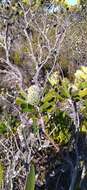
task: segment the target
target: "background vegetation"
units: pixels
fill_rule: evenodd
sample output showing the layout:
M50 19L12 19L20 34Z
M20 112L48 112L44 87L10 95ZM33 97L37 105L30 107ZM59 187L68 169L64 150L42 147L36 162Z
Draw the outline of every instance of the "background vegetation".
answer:
M0 190L48 190L73 190L87 190L87 108L87 28L87 2L82 0L73 6L67 1L62 1L25 0L1 1L0 8Z

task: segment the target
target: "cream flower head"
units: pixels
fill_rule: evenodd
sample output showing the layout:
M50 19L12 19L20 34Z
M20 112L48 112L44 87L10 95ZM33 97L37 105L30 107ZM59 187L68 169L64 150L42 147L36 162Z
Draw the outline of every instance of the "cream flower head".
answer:
M29 104L34 105L38 105L38 104L40 100L41 94L41 88L40 90L39 86L35 85L31 85L28 90L27 100Z

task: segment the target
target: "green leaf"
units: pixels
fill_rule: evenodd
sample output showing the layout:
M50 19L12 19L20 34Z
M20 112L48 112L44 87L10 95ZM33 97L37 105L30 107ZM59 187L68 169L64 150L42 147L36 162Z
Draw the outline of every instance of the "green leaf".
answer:
M68 98L69 97L69 93L66 87L65 86L61 86L63 87L60 87L60 95L65 98Z
M87 107L87 101L86 99L83 103L83 105Z
M0 161L0 188L4 187L3 186L4 176L4 167L2 163Z
M18 97L16 99L16 104L19 105L25 104L27 102L23 99Z
M69 93L69 89L68 91L69 87L69 83L68 79L64 78L62 81L62 86L59 87L60 91L60 95L65 98L69 98L70 94Z
M37 121L37 118L33 117L33 119L32 130L35 135L39 134L39 129Z
M49 112L50 112L50 109L52 109L55 105L56 104L52 101L53 102L45 102L40 108L41 113L42 112L46 111ZM48 110L49 110L49 111L48 111Z
M87 133L87 126L83 125L82 126L81 132L83 132Z
M87 82L81 82L79 86L80 90L81 89L87 88Z
M57 96L57 92L56 94L55 90L51 89L53 90L51 90L47 93L43 99L43 102L47 102L51 101L51 99L55 98Z
M32 105L25 103L26 104L22 104L21 107L23 112L31 112L35 109L34 108Z
M81 98L85 98L83 97L87 96L87 88L83 89L85 90L81 90L79 91L79 95Z
M27 5L29 4L29 0L22 0L23 3Z
M35 169L33 164L31 164L30 171L27 177L26 185L25 190L34 190L35 188Z
M7 132L7 127L4 122L0 122L0 134L3 134Z
M22 98L26 99L27 98L27 94L22 90L20 90L19 94L20 94Z

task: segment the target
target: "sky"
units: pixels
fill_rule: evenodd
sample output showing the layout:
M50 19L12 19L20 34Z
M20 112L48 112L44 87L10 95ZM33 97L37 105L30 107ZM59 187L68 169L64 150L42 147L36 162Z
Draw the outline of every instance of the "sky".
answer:
M78 4L78 0L66 0L66 1L68 4L73 6L74 5Z

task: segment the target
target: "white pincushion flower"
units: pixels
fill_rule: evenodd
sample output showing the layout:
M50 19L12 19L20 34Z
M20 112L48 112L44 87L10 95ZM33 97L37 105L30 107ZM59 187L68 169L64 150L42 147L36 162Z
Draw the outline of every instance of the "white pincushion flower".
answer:
M59 75L58 71L56 71L52 74L51 75L48 79L51 85L53 86L58 84L59 80Z
M87 82L87 67L86 66L82 66L79 70L76 71L75 76L75 84L78 88L81 83L82 82Z
M37 85L33 85L29 87L28 91L27 100L29 104L34 105L38 105L38 104L40 100L41 94L41 90Z

